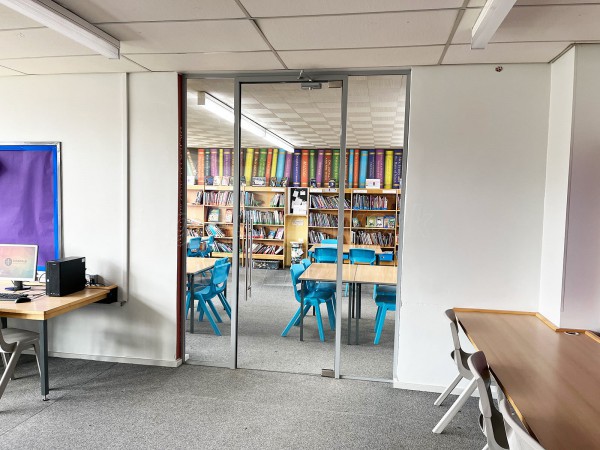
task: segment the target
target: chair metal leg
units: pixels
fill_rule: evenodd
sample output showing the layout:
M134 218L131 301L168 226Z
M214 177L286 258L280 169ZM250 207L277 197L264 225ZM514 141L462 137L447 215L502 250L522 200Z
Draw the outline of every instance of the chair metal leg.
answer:
M13 374L16 367L17 362L21 354L22 348L17 345L12 353L7 365L2 376L0 380L0 399L5 391L7 385Z
M442 433L442 432L466 402L476 388L476 380L473 378L463 392L438 423L433 429L432 432L438 434Z
M440 406L441 404L454 389L458 384L461 380L463 378L461 374L458 374L454 380L452 382L441 394L434 402L434 406Z

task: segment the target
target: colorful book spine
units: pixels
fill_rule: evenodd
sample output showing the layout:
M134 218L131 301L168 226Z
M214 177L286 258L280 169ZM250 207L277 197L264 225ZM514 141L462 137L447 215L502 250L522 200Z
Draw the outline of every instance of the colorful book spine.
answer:
M266 176L266 167L267 153L268 153L266 148L261 148L259 152L259 157L258 159L256 175L255 176L253 172L253 176L262 177ZM254 173L254 168L253 171Z
M254 149L252 148L247 148L246 151L244 171L244 175L246 180L246 182L249 186L251 181L252 175L252 171L254 159Z
M198 149L198 163L197 169L198 183L199 185L203 185L205 181L205 171L204 167L205 159L205 149L201 148L203 149Z
M223 149L223 176L227 176L228 177L232 176L231 169L232 149Z
M399 190L402 176L402 161L403 153L402 149L396 149L392 151L394 152L392 183L392 187Z
M372 149L368 150L368 157L367 174L367 178L371 179L375 178L375 149Z
M354 175L354 150L348 148L347 153L349 156L349 160L348 167L346 175L348 180L348 185L350 188L353 187Z
M383 187L384 185L384 172L385 152L383 149L375 149L375 178L380 180L380 186Z
M308 187L309 183L309 149L303 149L301 150L300 173L300 187Z
M205 179L206 181L206 177L211 176L211 149L205 149L205 162L204 169Z
M348 180L349 160L350 151L347 149L346 149L345 168L345 176L344 180L347 180ZM345 183L345 187L351 187L351 184ZM341 183L343 180L340 180L340 185Z
M244 177L245 165L246 151L245 147L240 149L239 160L239 165L240 175ZM231 175L233 176L234 172L233 165L232 163ZM234 153L233 155L234 150L232 150L232 162L234 159Z
M285 165L283 177L287 178L288 180L289 185L291 185L292 165L292 158L293 154L289 152L285 152Z
M260 149L255 149L254 152L253 164L252 165L251 177L257 177L258 175L258 171L260 155ZM249 185L251 180L248 180Z
M360 165L359 180L358 187L363 189L366 185L367 171L369 152L368 150L360 150Z
M265 174L264 176L266 177L268 182L271 172L271 168L273 156L273 148L268 148L267 151L266 159Z
M353 182L352 187L354 188L358 188L359 184L359 170L361 165L360 158L360 150L358 149L354 149L354 165Z
M214 148L210 150L211 159L209 160L211 161L210 166L210 172L211 176L217 176L218 174L218 149Z
M339 149L335 149L333 150L332 150L331 173L331 179L335 180L335 186L339 188L339 179L340 155L340 151Z
M218 174L219 176L223 176L224 174L224 148L223 150L222 148L218 150Z
M323 176L323 184L324 186L328 186L329 180L331 179L332 173L331 169L332 165L332 150L330 149L325 149L324 153Z
M279 152L277 148L273 149L272 150L272 157L271 170L269 176L269 177L274 178L276 177L278 160L278 154Z
M301 183L301 149L295 149L292 158L292 174L290 186L299 187Z
M278 149L278 157L277 162L276 177L279 181L284 177L286 160L286 151L282 149Z
M320 148L317 152L316 178L316 183L317 187L322 187L323 185L323 178L324 156L324 150Z
M384 183L383 185L385 189L391 189L393 185L393 174L394 150L385 150L385 166Z
M310 151L309 149L309 180L312 179L316 179L316 151L315 149L311 149Z

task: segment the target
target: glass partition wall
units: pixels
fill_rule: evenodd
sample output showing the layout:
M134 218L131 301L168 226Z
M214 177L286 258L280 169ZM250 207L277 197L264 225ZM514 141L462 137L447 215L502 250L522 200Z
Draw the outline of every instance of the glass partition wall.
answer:
M188 169L187 210L189 242L200 234L202 257L189 256L187 273L194 277L185 338L189 363L382 380L392 380L396 318L398 314L396 287L399 246L401 239L401 189L406 91L406 75L354 76L252 77L233 79L188 79ZM202 264L209 268L203 272L193 272ZM189 313L194 310L193 334Z

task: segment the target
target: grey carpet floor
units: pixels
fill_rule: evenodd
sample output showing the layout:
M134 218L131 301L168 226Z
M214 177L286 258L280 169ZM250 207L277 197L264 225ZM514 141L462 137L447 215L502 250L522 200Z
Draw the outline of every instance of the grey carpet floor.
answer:
M434 394L393 389L389 384L250 370L234 370L186 365L176 369L50 358L51 390L49 402L42 402L39 393L39 380L33 358L25 356L17 369L18 379L10 382L0 402L0 449L84 449L244 448L279 449L283 448L408 449L481 449L485 443L477 424L478 410L476 400L471 398L442 435L434 435L430 430L447 410L454 396L441 407L433 407Z
M289 270L254 270L252 298L248 300L241 299L239 315L238 360L239 367L244 368L299 373L320 374L323 368L333 368L335 331L330 330L325 305L322 309L326 341L319 340L315 318L311 314L305 318L305 341L299 342L299 327L293 327L287 337L281 337L281 333L299 306L293 295ZM359 328L359 345L347 345L347 317L348 299L343 298L341 369L342 374L373 378L392 379L394 332L394 316L392 312L388 313L379 346L373 344L376 307L372 298L372 288L364 285L362 295L362 311ZM223 320L218 326L224 336L216 336L206 319L201 323L196 320L194 334L186 333L186 353L190 354L189 364L226 365L230 359L230 321L217 299L215 304ZM355 332L353 320L352 325L352 340ZM232 291L233 287L231 281L227 290ZM244 287L244 275L241 270L242 283ZM189 319L186 325L189 332Z

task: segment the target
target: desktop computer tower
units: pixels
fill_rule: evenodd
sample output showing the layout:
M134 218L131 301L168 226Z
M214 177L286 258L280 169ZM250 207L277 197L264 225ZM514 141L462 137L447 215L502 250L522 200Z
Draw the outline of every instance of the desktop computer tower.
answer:
M46 266L46 295L51 296L63 296L83 290L86 284L85 271L85 257L69 257L56 260L47 261Z

